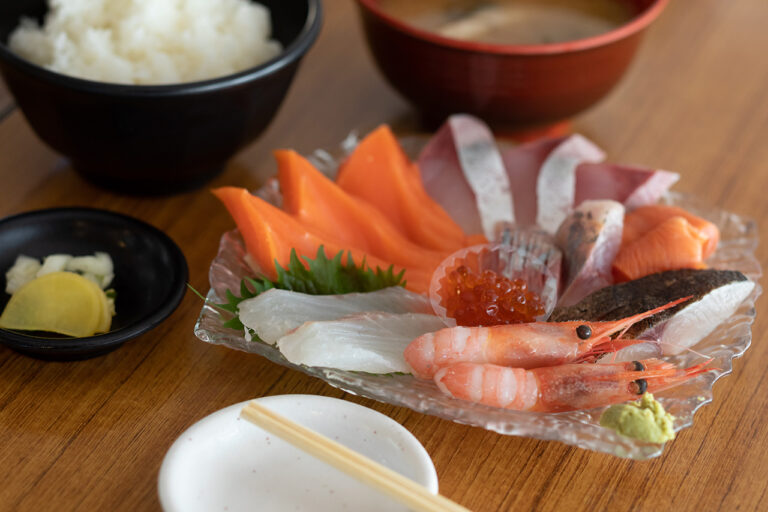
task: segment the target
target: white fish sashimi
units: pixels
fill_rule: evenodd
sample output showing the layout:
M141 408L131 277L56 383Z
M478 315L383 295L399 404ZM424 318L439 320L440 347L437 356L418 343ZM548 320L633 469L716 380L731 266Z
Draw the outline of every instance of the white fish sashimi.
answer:
M596 163L601 162L605 156L603 151L583 136L579 135L573 135L565 140L550 153L541 168L538 177L536 189L537 201L537 224L548 232L554 234L562 222L574 207L576 188L576 170L579 165L585 162Z
M621 243L625 208L620 203L610 200L592 200L584 202L563 221L555 237L557 245L565 255L565 267L566 285L558 303L563 306L569 306L575 304L594 291L613 284L611 268Z
M243 325L255 331L261 340L269 344L274 344L285 334L309 321L334 320L350 315L367 312L378 311L393 313L431 313L432 309L428 297L397 286L372 292L331 295L310 295L286 290L272 289L253 298L242 301L239 305L239 317Z
M714 331L717 326L724 322L734 314L742 303L754 291L755 283L749 280L729 283L711 291L700 299L681 309L667 320L640 333L636 338L648 341L624 348L603 358L600 362L622 362L678 354L694 346Z
M656 340L661 344L664 355L677 354L694 345L710 334L715 328L733 315L741 304L752 292L755 286L754 282L748 280L731 283L714 290L705 296L682 309L665 322L641 334L640 337L644 339L650 338Z
M330 321L308 322L279 340L277 345L281 352L291 363L317 367L324 367L381 374L397 372L410 373L410 369L405 360L403 353L410 342L421 335L439 330L445 326L441 319L433 315L413 313L402 314L382 313L367 313Z
M452 115L421 152L418 163L426 190L468 234L482 233L491 238L498 222L514 222L514 209L509 179L501 156L492 133L485 123L470 115Z

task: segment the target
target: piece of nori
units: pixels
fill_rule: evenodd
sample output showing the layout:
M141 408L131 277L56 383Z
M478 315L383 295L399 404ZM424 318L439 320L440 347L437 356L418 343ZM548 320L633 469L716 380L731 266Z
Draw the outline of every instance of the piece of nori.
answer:
M626 336L632 338L675 315L680 310L701 299L713 290L732 283L748 280L746 276L739 271L706 269L682 269L657 273L635 280L610 286L594 292L575 305L555 308L548 322L559 322L580 320L589 321L614 321L641 313L662 306L680 298L692 296L690 300L645 319L635 324L627 331Z

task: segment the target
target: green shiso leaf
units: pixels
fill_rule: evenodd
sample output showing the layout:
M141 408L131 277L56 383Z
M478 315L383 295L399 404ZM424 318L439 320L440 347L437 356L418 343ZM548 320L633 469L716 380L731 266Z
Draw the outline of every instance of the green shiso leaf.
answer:
M405 270L395 273L392 264L386 271L380 268L370 269L364 259L359 266L353 262L351 253L347 253L346 263L342 263L343 250L330 259L326 256L323 246L319 246L315 260L307 257L300 259L293 248L288 265L284 268L276 261L277 280L273 281L266 278L246 278L242 280L238 296L230 290L226 291L226 303L216 305L221 309L233 314L233 318L224 323L225 327L241 330L245 328L237 316L239 303L244 300L255 297L272 288L288 290L313 295L326 295L374 291L393 286L405 286L404 274Z

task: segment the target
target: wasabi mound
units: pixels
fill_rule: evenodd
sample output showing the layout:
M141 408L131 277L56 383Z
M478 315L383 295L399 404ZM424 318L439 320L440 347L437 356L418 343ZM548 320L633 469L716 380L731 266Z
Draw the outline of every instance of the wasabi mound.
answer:
M645 392L640 401L614 405L608 408L600 417L600 426L613 429L624 436L652 443L662 443L674 439L675 435L673 427L674 417L665 411L661 403L655 400L652 394Z

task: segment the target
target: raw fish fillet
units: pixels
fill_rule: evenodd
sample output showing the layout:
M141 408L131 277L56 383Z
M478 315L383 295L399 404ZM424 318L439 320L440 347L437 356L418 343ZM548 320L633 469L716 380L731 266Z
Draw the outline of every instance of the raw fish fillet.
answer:
M684 217L690 225L697 229L706 239L701 256L705 259L715 252L720 238L719 230L716 225L677 206L655 204L637 208L625 216L624 230L622 234L622 244L628 244L641 237L652 230L667 219L674 217Z
M675 354L693 346L707 336L720 324L733 315L740 305L753 291L755 284L740 272L730 270L698 269L683 269L657 273L632 281L611 286L593 293L574 306L556 308L549 320L555 322L574 320L601 321L618 320L668 303L674 300L688 296L693 296L691 300L657 314L634 325L625 334L626 338L645 339L651 341L621 350L617 353L617 360L625 360L652 355Z
M397 139L387 125L381 125L361 140L350 154L339 166L336 182L342 190L365 201L378 210L408 239L421 246L441 251L455 251L467 245L466 235L444 209L428 194L423 185L418 167L407 157Z
M515 220L519 226L530 226L536 223L537 206L536 189L540 169L550 153L566 139L565 137L540 139L511 148L502 151L502 157L508 176L514 200Z
M397 372L410 373L410 369L405 361L403 353L410 342L421 335L439 330L445 326L441 319L433 315L419 314L366 313L331 321L308 322L279 340L277 345L283 355L292 363L310 366L335 368L341 370L366 372L379 374Z
M575 188L573 205L578 206L585 200L598 199L611 199L621 203L629 210L645 205L657 203L661 197L679 178L678 174L661 170L655 170L637 167L603 163L591 163L587 161L578 165L575 170ZM544 138L503 150L502 157L509 179L514 200L515 218L518 225L526 226L537 223L538 202L537 197L537 183L542 167L550 155L558 155L554 151L570 138L560 137L558 138ZM592 143L580 144L585 151L585 156L599 156Z
M455 115L450 117L422 151L418 160L422 180L429 195L437 201L462 228L466 234L483 233L490 239L498 222L514 222L514 210L509 180L500 154L496 146L493 135L486 125L478 119L467 115Z
M629 281L659 272L684 268L693 269L702 269L707 267L704 263L704 248L709 239L706 235L689 223L684 217L674 216L662 222L646 233L631 242L622 244L612 266L613 277L615 282Z
M334 320L350 315L376 311L394 313L431 313L432 309L429 300L426 296L411 292L398 286L371 292L334 295L310 295L286 290L272 289L253 298L242 301L239 306L239 317L244 326L254 330L261 340L269 344L273 344L290 331L309 321Z
M594 291L613 284L611 267L621 244L624 214L625 208L619 203L612 200L592 200L584 202L563 221L555 237L556 243L565 255L564 261L565 285L564 291L559 300L559 305L566 306L574 304Z
M679 174L662 170L655 170L629 166L598 163L583 163L576 169L576 181L575 204L578 205L587 200L600 199L610 199L622 203L629 210L648 205L656 204L667 190L679 180Z
M576 170L579 165L586 162L595 163L602 161L606 155L598 147L581 135L574 135L569 137L555 148L547 157L540 169L536 186L537 208L537 224L546 231L550 233L555 233L562 222L572 210L575 204L576 178Z

